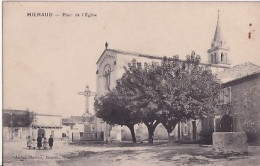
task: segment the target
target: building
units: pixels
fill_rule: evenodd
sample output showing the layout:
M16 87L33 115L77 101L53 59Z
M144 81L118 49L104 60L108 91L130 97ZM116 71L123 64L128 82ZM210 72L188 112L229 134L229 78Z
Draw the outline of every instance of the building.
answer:
M82 138L84 130L84 124L83 120L81 116L72 116L68 118L63 118L62 121L62 138L68 137L69 139L73 140L73 137L75 137L79 136L79 141ZM76 137L75 139L77 139ZM75 136L76 135L78 136Z
M219 78L224 87L222 93L230 93L231 95L227 97L222 95L226 102L228 101L233 104L234 110L231 115L236 117L233 124L234 128L234 131L242 131L246 130L242 126L241 120L239 120L238 112L248 112L249 104L243 105L241 108L241 103L251 103L250 108L251 110L259 113L258 101L259 99L259 85L258 81L259 71L259 67L249 63L231 67L231 63L229 57L230 49L223 37L221 31L221 21L218 14L218 17L216 27L213 39L210 45L210 49L207 51L208 55L208 63L200 63L200 65L205 65L210 66L211 69ZM116 86L116 80L122 76L124 72L124 66L127 66L134 59L142 63L154 63L162 61L162 57L149 55L112 49L108 49L106 43L106 48L96 63L97 66L96 77L97 88L96 92L98 97L103 95ZM186 123L181 123L177 124L174 130L171 134L175 139L196 140L200 140L204 137L211 137L213 131L218 131L219 122L224 114L225 113L203 119L191 120ZM126 127L116 126L112 127L103 122L101 119L98 119L97 127L97 131L104 132L104 136L120 141L130 137L129 131ZM139 125L136 128L136 137L139 138L138 133L143 133L140 135L146 135L147 130L145 126ZM161 126L157 126L158 131L154 134L155 139L159 134L162 137L167 134L166 130ZM253 86L255 90L250 90ZM247 92L249 89L252 93ZM243 99L243 102L238 101Z
M39 114L35 114L33 124L32 122L31 129L31 134L32 138L37 138L38 135L40 135L43 137L49 138L51 134L55 139L61 139L62 137L62 116L60 115Z
M55 139L56 138L61 138L62 134L61 115L56 115L40 114L31 112L27 110L3 109L3 113L3 136L5 140L16 139L24 139L30 136L33 138L37 138L38 135L40 135L47 138L51 135L53 135Z
M220 95L225 104L232 104L231 115L233 118L233 131L238 132L245 131L247 134L249 142L255 142L259 141L260 131L260 125L259 121L260 115L260 102L259 104L260 96L260 67L249 62L243 64L237 65L222 72L218 73L217 77L221 80L223 87L224 87ZM214 131L218 131L220 118L226 113L221 111L218 116L215 117L214 126Z
M3 109L3 140L22 139L24 139L30 135L31 131L31 125L29 121L30 117L30 112L27 110L8 109ZM22 119L25 119L24 118L29 120L26 122Z

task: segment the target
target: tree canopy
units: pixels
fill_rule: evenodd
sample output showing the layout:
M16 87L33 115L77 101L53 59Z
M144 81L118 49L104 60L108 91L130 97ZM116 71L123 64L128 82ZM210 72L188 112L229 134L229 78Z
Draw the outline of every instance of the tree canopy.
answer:
M156 127L161 122L170 134L177 123L191 119L196 119L207 115L208 113L213 112L217 103L217 99L220 86L216 78L212 73L210 69L204 66L200 66L200 57L195 55L194 51L187 57L186 61L179 60L177 56L170 58L163 58L160 64L154 62L150 64L146 63L142 64L134 59L125 69L125 72L121 78L117 80L117 84L114 90L108 93L105 97L101 97L100 99L102 107L96 107L98 112L97 115L109 123L113 124L126 125L126 122L129 123L129 117L134 124L142 122L147 126L149 135L148 142L153 143L153 134ZM104 101L104 98L109 98L109 101ZM106 111L99 112L104 108Z
M26 113L22 114L18 114L12 113L14 114L7 113L3 113L3 126L6 127L29 127L33 121L34 115L34 113L32 112L27 111Z
M134 125L141 122L140 117L137 112L126 107L129 105L129 101L126 96L121 92L123 91L118 91L115 89L108 93L104 96L102 96L98 99L96 99L94 105L96 112L96 116L103 119L105 122L111 125L116 125L114 124L120 125L124 125L128 127L131 133L133 142L135 143L136 139L134 131Z

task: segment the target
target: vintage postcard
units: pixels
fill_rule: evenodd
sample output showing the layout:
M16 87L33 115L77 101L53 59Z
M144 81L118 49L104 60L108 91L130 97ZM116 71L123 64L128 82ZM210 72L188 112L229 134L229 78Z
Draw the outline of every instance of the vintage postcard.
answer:
M27 2L3 1L3 107L2 111L3 123L3 165L9 166L20 165L54 166L59 165L63 166L78 165L98 166L189 165L259 165L260 111L260 55L260 2Z

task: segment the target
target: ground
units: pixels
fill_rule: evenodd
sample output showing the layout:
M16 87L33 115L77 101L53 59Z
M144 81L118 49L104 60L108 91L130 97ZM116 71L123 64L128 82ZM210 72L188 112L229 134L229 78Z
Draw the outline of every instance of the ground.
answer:
M125 166L123 165L132 166L136 166L140 165L144 166L163 165L161 166L188 165L220 165L224 166L229 165L229 166L250 165L260 165L260 147L254 146L249 146L249 153L243 155L233 154L227 155L215 153L211 145L185 144L181 144L162 142L153 145L143 144L138 144L134 145L130 143L115 143L107 144L97 143L93 144L88 143L74 144L67 144L63 141L55 140L53 150L28 150L26 147L26 140L17 140L15 141L4 142L3 155L3 161L5 166L22 165L31 166L29 165L46 166L57 166L55 165L68 166L75 165L79 166L83 165L92 166Z

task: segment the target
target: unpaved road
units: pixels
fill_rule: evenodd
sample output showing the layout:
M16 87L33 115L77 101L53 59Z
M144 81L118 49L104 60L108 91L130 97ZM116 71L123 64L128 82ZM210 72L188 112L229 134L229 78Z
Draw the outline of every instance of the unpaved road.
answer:
M150 146L146 145L147 144L133 146L132 144L116 143L108 145L91 144L83 145L70 145L66 144L62 141L55 141L53 150L29 150L25 147L26 143L25 140L18 140L20 141L4 142L3 157L4 165L9 166L13 165L36 166L54 166L58 165L65 166L107 166L149 166L160 165L164 166L185 165L202 165L245 166L251 165L254 166L260 165L260 147L249 147L249 155L240 156L242 155L220 155L214 152L211 146L188 145L168 144L162 144Z

